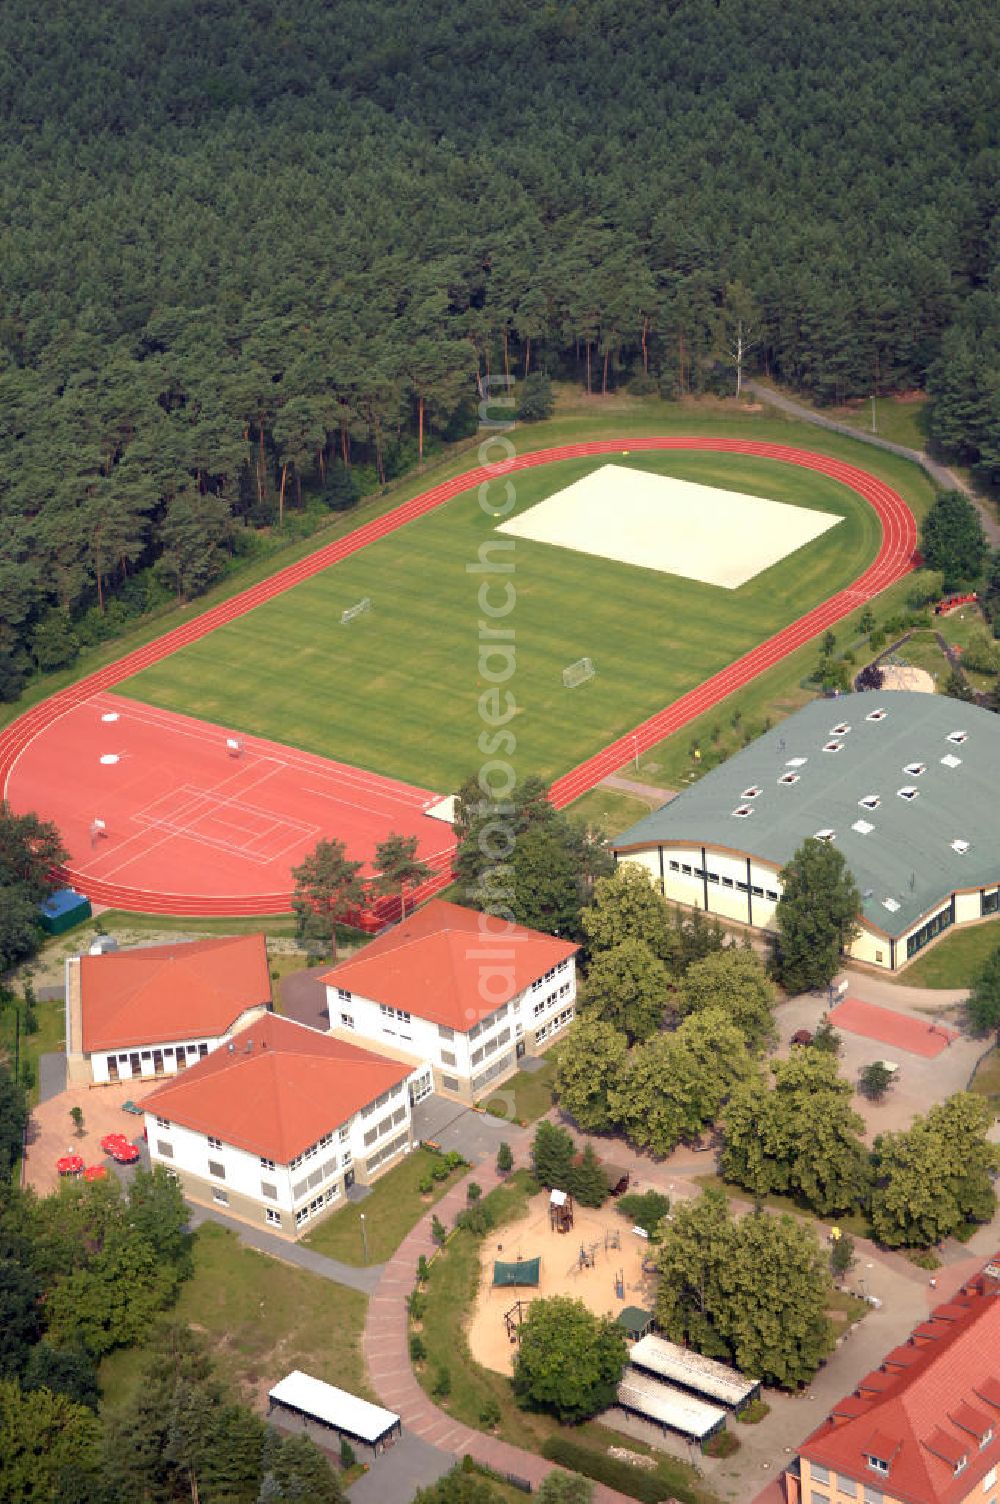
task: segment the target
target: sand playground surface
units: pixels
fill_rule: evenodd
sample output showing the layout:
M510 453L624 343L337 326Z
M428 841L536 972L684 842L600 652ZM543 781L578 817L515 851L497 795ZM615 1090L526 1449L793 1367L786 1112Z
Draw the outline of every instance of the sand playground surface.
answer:
M606 464L498 527L500 532L734 590L842 521L839 515L637 470L620 464Z
M482 1246L480 1284L467 1333L471 1356L483 1366L510 1375L517 1346L508 1336L503 1316L520 1302L523 1317L532 1298L564 1295L579 1299L595 1314L616 1317L626 1305L652 1307L656 1275L642 1272L643 1259L650 1255L648 1241L632 1232L630 1223L616 1212L612 1201L599 1210L574 1207L574 1228L562 1234L550 1229L548 1191L531 1199L526 1217L490 1233ZM492 1288L494 1260L512 1263L520 1257L526 1259L541 1258L538 1286ZM616 1277L623 1277L623 1299L616 1294ZM581 1247L592 1263L584 1267L580 1260Z

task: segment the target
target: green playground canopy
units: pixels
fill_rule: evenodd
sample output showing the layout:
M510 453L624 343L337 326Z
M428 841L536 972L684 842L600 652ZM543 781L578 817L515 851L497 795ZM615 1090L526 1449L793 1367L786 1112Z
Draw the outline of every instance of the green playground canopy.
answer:
M494 1261L493 1286L537 1286L539 1282L540 1257L510 1262Z

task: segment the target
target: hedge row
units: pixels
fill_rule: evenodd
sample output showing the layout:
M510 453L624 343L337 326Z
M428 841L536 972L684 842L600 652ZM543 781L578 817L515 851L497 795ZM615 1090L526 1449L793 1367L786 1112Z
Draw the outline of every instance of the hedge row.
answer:
M563 1467L605 1484L646 1504L659 1504L666 1499L677 1497L684 1504L692 1504L693 1496L676 1481L668 1484L654 1473L640 1470L628 1464L556 1436L549 1439L543 1444L542 1453L547 1459Z

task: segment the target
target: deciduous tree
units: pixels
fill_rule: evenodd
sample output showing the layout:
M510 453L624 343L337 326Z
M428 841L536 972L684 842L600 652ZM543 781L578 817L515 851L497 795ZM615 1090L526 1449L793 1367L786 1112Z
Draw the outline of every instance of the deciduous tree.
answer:
M1000 946L997 946L989 955L973 984L966 1006L969 1019L976 1033L982 1035L993 1032L1000 1036Z
M532 1301L525 1321L521 1324L513 1377L514 1393L524 1406L552 1411L564 1424L583 1421L614 1403L617 1388L628 1356L623 1332L610 1319L594 1316L582 1302L560 1296Z
M907 1131L884 1134L875 1140L874 1159L876 1182L871 1198L870 1219L877 1239L888 1247L927 1247L952 1234L965 1223L989 1221L996 1207L992 1176L1000 1165L1000 1154L985 1136L994 1116L985 1098L961 1092L932 1107L925 1117L917 1117Z
M608 1107L609 1094L618 1084L628 1056L627 1036L597 1014L585 1012L579 1018L560 1049L555 1078L555 1091L561 1109L572 1117L581 1129L588 1132L602 1132L614 1126Z
M581 913L582 928L592 954L613 949L625 940L641 940L661 962L669 966L677 948L669 908L648 873L634 862L623 862L609 875L595 882L592 901Z
M624 939L607 951L601 951L592 960L587 974L584 992L585 1007L626 1036L630 1042L649 1039L661 1026L665 1010L668 981L666 969L643 940Z
M770 1044L775 1036L773 1013L776 992L757 954L751 949L731 946L690 964L670 1005L682 1016L710 1009L719 1009L742 1031L749 1047L755 1050Z
M779 979L788 992L795 993L826 986L837 972L842 951L855 934L862 897L841 852L832 843L809 837L781 872L782 895L775 910L779 936L777 958Z

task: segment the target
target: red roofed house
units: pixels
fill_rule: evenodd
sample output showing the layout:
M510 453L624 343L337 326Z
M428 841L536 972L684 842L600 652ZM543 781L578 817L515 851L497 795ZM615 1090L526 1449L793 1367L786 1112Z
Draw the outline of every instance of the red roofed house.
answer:
M264 935L257 934L70 957L66 963L66 1050L69 1083L79 1085L164 1077L189 1067L226 1041L233 1032L274 1007Z
M576 995L575 944L438 899L430 902L325 975L331 1031L352 1031L374 1043L405 1051L432 1066L434 1087L470 1102L514 1072L522 1055L539 1053L574 1017Z
M879 1369L865 1377L798 1449L800 1478L785 1474L786 1496L792 1504L941 1504L995 1504L1000 1497L1000 1265L994 1262L917 1328L905 1344L888 1353Z
M414 1068L287 1019L266 1013L181 1075L166 1081L143 1099L150 1157L181 1181L186 1196L291 1237L341 1201L355 1178L363 1185L409 1149L411 1143L410 1104L407 1082Z

